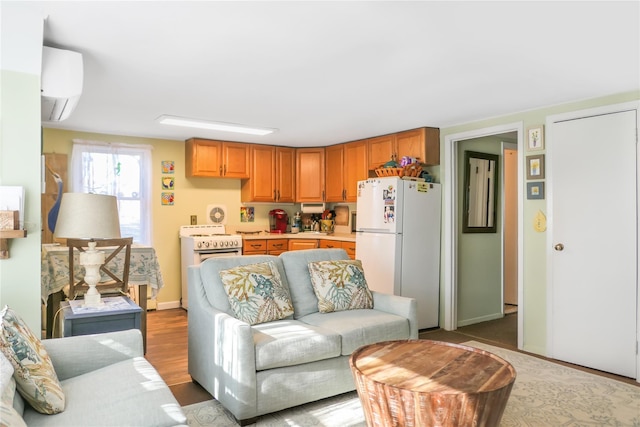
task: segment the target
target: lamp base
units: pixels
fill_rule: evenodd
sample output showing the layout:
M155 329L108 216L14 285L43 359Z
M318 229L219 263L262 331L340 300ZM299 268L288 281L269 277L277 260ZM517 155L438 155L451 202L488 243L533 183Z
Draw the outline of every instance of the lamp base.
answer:
M91 295L88 293L84 295L84 302L83 306L86 307L100 307L104 306L104 303L101 298L100 294L96 291L97 295Z

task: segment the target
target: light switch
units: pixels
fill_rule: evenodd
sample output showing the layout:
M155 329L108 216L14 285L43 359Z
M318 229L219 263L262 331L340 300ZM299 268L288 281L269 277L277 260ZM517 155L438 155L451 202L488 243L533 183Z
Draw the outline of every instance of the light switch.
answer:
M542 232L546 231L546 217L542 211L540 210L539 209L534 218L534 230L538 232Z

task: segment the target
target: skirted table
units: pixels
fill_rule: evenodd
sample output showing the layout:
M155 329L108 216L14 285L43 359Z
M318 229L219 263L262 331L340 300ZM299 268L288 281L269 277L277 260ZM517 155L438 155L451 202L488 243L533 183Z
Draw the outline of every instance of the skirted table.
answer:
M352 354L350 363L368 426L413 426L417 427L440 426L498 426L517 374L513 366L503 359L486 351L462 345L426 340L406 340L382 342L361 347Z
M66 294L69 286L69 247L52 244L43 244L41 255L41 295L43 303L47 305L47 312L46 333L48 338L53 337L53 317L59 308L62 292ZM151 294L154 299L158 292L163 286L163 281L158 260L154 249L148 246L132 245L130 254L129 285L139 287L139 300L142 311L142 332L146 343L146 320L147 286L151 288ZM109 269L117 274L121 274L124 267L124 251L121 251L109 264ZM79 253L74 251L74 277L78 280L84 277L84 269L78 261ZM108 276L104 275L100 281L109 280Z

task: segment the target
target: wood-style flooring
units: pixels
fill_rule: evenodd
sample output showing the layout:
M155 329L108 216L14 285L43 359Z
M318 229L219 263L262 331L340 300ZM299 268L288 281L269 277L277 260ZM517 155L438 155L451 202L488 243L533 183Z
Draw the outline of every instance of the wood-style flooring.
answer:
M148 312L147 321L147 350L146 357L169 386L179 403L183 406L211 399L210 394L197 384L193 383L188 373L187 348L188 335L187 331L188 313L184 309L173 309ZM445 331L441 329L424 330L420 334L420 339L430 339L458 343L474 340L517 351L517 313L505 315L504 318L478 324L461 327L454 331ZM640 386L634 379L614 375L553 360L554 362L635 385ZM545 358L531 354L536 357Z

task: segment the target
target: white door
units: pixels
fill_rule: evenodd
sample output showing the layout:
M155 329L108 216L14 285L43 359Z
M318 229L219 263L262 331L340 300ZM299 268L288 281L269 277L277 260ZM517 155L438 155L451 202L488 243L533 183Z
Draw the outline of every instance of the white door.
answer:
M552 228L550 265L551 293L550 351L553 358L629 377L636 378L637 234L636 110L632 110L552 123L547 153L549 162Z

